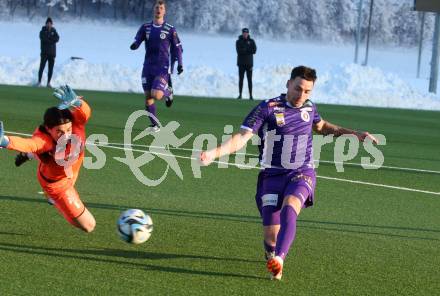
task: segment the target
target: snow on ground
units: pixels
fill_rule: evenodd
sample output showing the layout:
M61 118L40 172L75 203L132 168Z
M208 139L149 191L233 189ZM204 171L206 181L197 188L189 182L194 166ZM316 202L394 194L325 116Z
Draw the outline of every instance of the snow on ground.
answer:
M258 50L254 60L254 97L261 99L274 97L285 91L285 85L293 66L302 64L317 68L318 79L312 98L315 102L338 104L440 110L440 96L428 93L430 51L426 49L423 53L421 79L416 79L417 48L370 48L369 66L364 67L353 63L354 55L354 44L326 45L310 42L289 42L275 41L252 36L256 41ZM55 26L60 35L52 85L68 83L74 88L115 91L142 92L140 77L144 54L143 47L136 51L128 50L138 27L120 24L83 22L63 23L55 22ZM173 84L176 94L211 97L224 97L233 98L238 95L235 43L237 36L204 35L180 32L184 48L184 73L180 76L173 75ZM0 84L31 85L36 83L39 64L39 43L38 34L44 19L41 23L23 22L0 22ZM245 80L243 95L247 98L247 84ZM359 60L364 61L363 50L360 50ZM84 58L81 60L70 60L71 56Z

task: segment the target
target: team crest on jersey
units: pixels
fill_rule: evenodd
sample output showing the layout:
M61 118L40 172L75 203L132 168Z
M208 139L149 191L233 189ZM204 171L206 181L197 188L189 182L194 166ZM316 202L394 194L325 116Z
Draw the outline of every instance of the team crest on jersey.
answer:
M165 39L166 38L166 34L165 33L161 33L160 36L161 39Z
M284 113L274 113L275 115L277 125L280 126L280 127L285 125L285 122Z
M301 117L304 122L309 122L310 120L310 116L308 112L304 110L302 110L301 113Z

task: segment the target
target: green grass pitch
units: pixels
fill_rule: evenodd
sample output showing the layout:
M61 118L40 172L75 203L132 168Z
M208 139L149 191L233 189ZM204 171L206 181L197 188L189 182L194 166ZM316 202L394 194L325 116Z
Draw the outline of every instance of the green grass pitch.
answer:
M277 282L268 281L262 246L262 231L254 200L257 169L246 170L233 167L219 168L214 164L201 170L202 178L194 178L189 159L177 158L183 174L183 181L171 170L165 181L155 188L142 185L126 165L113 159L124 156L124 151L102 147L108 160L101 170L82 169L77 185L80 196L98 221L94 233L86 234L70 226L38 192L42 191L36 179L36 160L15 169L13 151L0 150L0 295L271 295L275 293L281 295L438 295L440 286L440 112L354 107L317 104L322 117L340 125L386 135L387 144L378 148L384 153L386 169L369 170L347 164L343 173L336 172L334 164L321 163L317 171L320 176L367 182L371 184L351 183L320 178L317 185L315 206L302 212L299 218L296 240L285 262L283 281ZM230 123L237 131L244 117L257 102L177 96L174 106L168 110L163 103L158 103L158 113L162 122L177 121L181 124L176 135L194 134L184 147L191 149L194 136L210 132L220 139L225 125ZM57 103L47 88L0 86L0 120L4 120L5 130L30 134L41 121L44 109ZM106 134L110 142L123 143L123 128L130 113L143 107L143 97L138 94L86 91L77 91L87 99L94 112L86 130L88 134ZM154 222L154 231L150 240L142 245L129 245L119 239L116 232L116 221L121 211L129 208L139 208L150 214ZM141 168L149 178L160 176L166 167L164 160L158 158ZM325 145L321 155L322 160L333 160L333 145ZM136 122L134 134L139 133L148 122ZM190 157L192 152L177 149L176 155ZM362 151L352 162L360 163L360 157L369 155ZM151 144L147 136L135 144ZM430 193L403 190L399 187L429 191ZM428 172L404 170L398 168L418 168ZM255 147L249 147L247 153L256 153ZM376 184L390 185L397 188L380 187Z

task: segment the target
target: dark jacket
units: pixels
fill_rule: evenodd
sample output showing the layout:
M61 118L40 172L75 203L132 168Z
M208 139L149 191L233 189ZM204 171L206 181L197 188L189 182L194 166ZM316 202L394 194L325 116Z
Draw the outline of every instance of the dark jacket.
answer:
M253 56L256 52L257 48L254 40L250 38L250 36L246 39L245 40L241 34L236 42L237 60L237 66L253 66Z
M56 44L59 40L59 36L55 28L53 28L49 31L47 27L43 26L41 30L39 35L41 42L41 55L53 56L54 58L56 55Z

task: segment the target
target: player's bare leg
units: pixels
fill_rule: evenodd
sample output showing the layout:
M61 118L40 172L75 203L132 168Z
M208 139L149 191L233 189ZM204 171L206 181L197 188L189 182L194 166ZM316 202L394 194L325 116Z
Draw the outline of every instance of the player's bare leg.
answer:
M46 194L46 196L51 198L54 202L54 205L57 209L70 224L88 233L93 231L95 227L96 222L93 216L89 211L84 205L81 200L75 188L70 185L75 184L76 178L70 180L64 179L57 182L59 182L56 187L49 187L44 191L50 190L52 194Z
M302 208L302 204L301 199L293 195L289 195L284 198L282 207L289 206L290 206L294 209L298 216L300 213Z
M78 217L73 219L78 225L79 228L88 233L92 232L94 230L96 223L94 216L91 214L87 208L85 208L84 212Z
M152 89L151 93L151 97L155 99L156 100L160 100L164 99L166 103L166 106L169 107L172 105L173 99L173 92L172 88L169 83L170 83L170 78L169 78L167 83L160 86L164 88L160 89Z
M162 90L158 90L154 89L151 92L151 98L155 100L162 100L163 96L164 98L164 92Z

